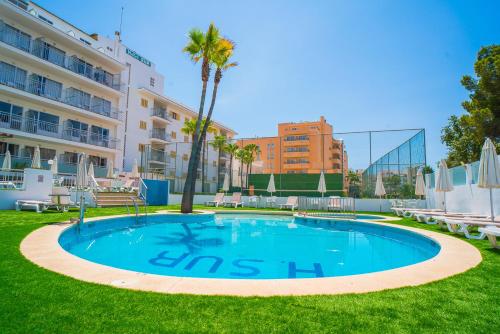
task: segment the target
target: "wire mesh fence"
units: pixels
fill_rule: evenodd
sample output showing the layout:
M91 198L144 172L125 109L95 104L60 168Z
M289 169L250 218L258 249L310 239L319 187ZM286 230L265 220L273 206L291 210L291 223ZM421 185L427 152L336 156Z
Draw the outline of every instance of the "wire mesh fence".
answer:
M387 183L388 193L399 194L413 181L417 169L426 164L425 149L425 130L411 130L404 130L348 132L333 134L283 134L273 137L266 137L206 140L203 144L197 171L196 193L214 193L223 189L227 192L239 191L249 195L300 196L315 197L342 196L361 197L373 197L372 191L377 172L382 172ZM147 145L141 155L140 168L143 177L169 179L172 193L181 193L187 176L189 159L191 152L191 143L185 137L185 142L174 142L161 146ZM318 191L321 175L324 174L325 192ZM372 164L370 160L378 156L382 156ZM274 179L274 187L270 187L271 175ZM393 150L394 143L404 142Z

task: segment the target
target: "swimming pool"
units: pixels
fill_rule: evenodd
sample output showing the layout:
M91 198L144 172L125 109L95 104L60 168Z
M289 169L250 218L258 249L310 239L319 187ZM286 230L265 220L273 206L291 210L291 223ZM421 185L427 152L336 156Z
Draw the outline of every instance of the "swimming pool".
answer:
M441 246L429 238L406 230L362 222L302 218L286 216L247 214L209 214L185 216L161 214L147 216L147 224L142 220L138 222L132 217L113 218L85 224L79 232L75 226L65 230L59 238L59 243L66 251L89 261L126 270L170 276L208 278L254 279L281 279L333 277L375 272L407 266L430 259L439 253Z

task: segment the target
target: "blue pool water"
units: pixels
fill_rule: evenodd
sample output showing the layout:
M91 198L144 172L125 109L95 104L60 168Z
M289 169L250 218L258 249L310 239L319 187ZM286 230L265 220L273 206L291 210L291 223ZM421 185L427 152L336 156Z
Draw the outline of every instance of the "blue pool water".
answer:
M405 230L360 222L319 220L269 215L220 214L183 216L167 215L150 215L145 223L130 217L115 218L87 224L78 232L74 226L63 233L59 240L62 247L70 253L90 261L118 268L161 275L212 278L253 279L303 278L341 276L381 271L414 264L431 258L439 252L440 246L429 238Z

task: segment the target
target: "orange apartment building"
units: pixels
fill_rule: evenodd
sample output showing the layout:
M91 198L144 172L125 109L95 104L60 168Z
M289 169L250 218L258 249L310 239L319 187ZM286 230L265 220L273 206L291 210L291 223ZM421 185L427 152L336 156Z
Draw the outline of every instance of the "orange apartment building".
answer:
M254 164L252 168L252 173L276 174L307 173L312 174L316 174L322 171L326 173L342 173L342 168L344 171L344 175L347 175L348 165L348 157L342 141L333 138L333 126L327 123L325 118L321 116L319 121L311 122L289 123L282 123L278 124L278 137L268 137L245 139L237 141L240 147L250 144L255 144L260 147L260 152L257 156Z

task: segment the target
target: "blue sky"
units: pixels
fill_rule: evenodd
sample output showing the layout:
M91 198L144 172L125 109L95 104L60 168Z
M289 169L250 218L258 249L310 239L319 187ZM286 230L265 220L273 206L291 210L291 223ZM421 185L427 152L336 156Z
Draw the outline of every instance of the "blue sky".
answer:
M124 5L123 40L127 45L155 63L166 79L165 94L195 108L198 107L200 90L199 67L193 65L181 51L186 41L186 33L193 27L205 28L213 20L224 35L238 43L235 58L241 66L225 74L220 88L214 118L233 128L243 137L276 135L278 122L316 120L323 114L334 127L334 132L407 128L426 128L428 161L432 164L445 155L446 149L440 142L440 132L450 115L462 113L461 103L468 95L460 84L461 75L473 73L473 64L478 50L481 46L500 42L500 1L304 1L159 1L106 0L66 1L37 0L40 5L87 31L112 36L119 26L120 8ZM368 143L366 135L340 135L346 142L353 168L365 168L368 163ZM407 134L373 135L373 157L378 157L411 135Z

